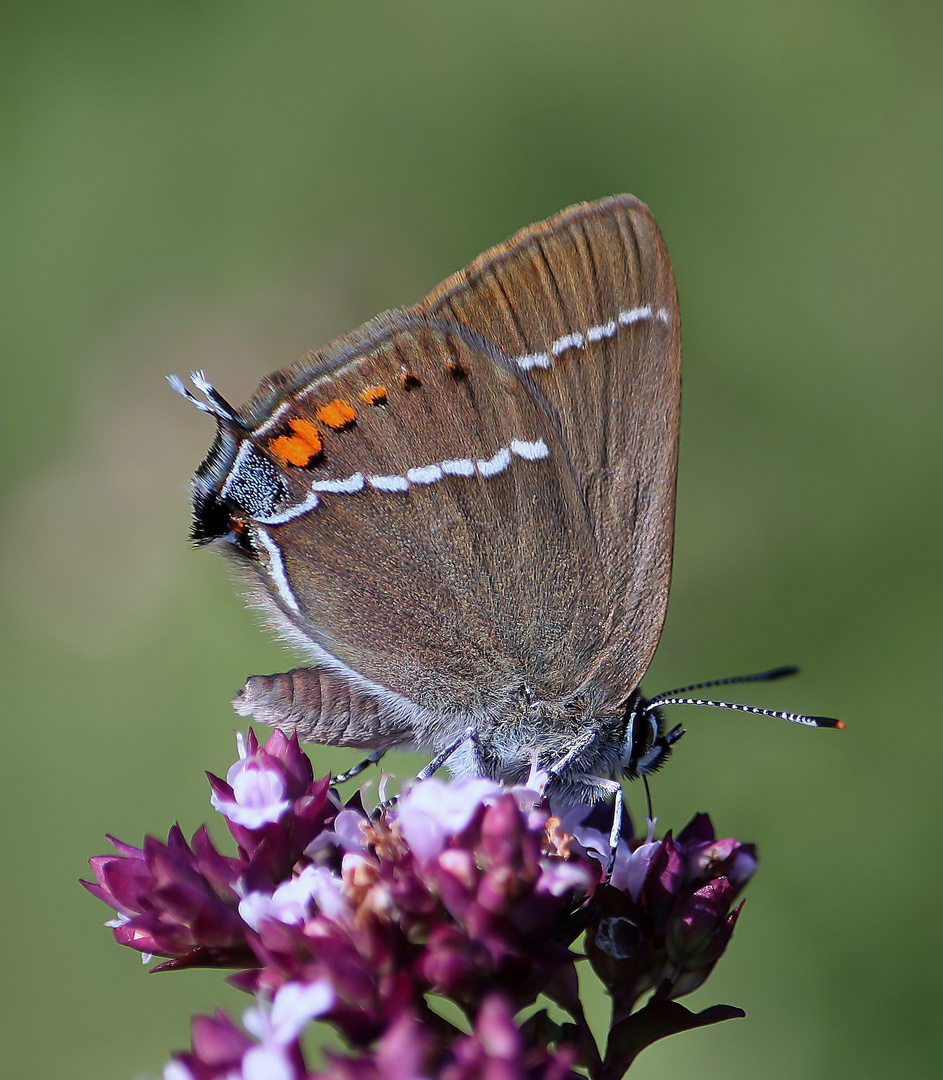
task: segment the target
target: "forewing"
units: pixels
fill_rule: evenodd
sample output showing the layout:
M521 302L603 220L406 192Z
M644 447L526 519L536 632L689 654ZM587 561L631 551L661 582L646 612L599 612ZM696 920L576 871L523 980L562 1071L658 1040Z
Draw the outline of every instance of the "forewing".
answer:
M598 606L605 600L605 580L586 506L572 475L565 446L545 409L513 369L496 359L487 343L408 311L386 315L307 361L300 369L272 377L285 403L272 421L261 399L248 409L256 422L252 453L269 457L291 450L292 433L317 424L323 437L323 451L306 465L284 465L280 473L290 490L271 513L256 514L247 526L257 568L296 640L322 649L324 660L441 715L500 714L526 683L543 698L558 698L573 690L579 666L573 658L598 627ZM341 404L354 415L345 423L331 427Z

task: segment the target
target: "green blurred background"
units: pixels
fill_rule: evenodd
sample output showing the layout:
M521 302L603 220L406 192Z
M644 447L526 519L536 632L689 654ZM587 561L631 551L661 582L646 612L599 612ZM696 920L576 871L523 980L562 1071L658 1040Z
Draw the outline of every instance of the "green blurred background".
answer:
M674 1038L647 1052L637 1068L644 1077L938 1077L941 1060L940 831L941 464L943 8L910 0L583 2L372 3L49 0L3 5L0 177L3 226L2 589L5 737L3 758L5 991L2 1072L10 1076L114 1080L158 1073L170 1050L187 1044L190 1013L246 1003L212 971L150 977L101 925L108 913L74 883L108 830L133 843L178 819L188 832L212 815L201 769L225 770L235 754L229 698L248 673L283 670L293 659L258 629L214 555L189 548L186 482L212 439L212 423L167 390L163 375L204 366L227 396L242 402L263 375L387 307L413 301L488 245L572 202L630 190L652 205L673 254L685 326L685 394L674 586L669 620L647 690L794 661L804 666L801 680L743 693L742 700L845 717L843 735L702 709L683 713L689 734L653 789L662 824L680 826L695 810L710 810L721 833L758 841L763 861L730 953L693 1005L742 1004L748 1020ZM355 756L317 752L322 769Z

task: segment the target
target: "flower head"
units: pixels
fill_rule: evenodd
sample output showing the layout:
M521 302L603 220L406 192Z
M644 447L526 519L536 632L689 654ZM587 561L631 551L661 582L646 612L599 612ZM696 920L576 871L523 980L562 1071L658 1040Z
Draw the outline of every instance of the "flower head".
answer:
M333 1004L333 992L327 984L316 983L308 985L287 984L276 995L271 1005L261 1002L243 1014L243 1023L248 1035L220 1012L213 1017L197 1016L192 1022L192 1050L175 1057L164 1069L164 1080L304 1080L309 1075L305 1066L299 1040L302 1031L309 1022L327 1012Z
M401 796L396 807L396 818L403 836L416 858L425 862L437 856L444 848L447 838L461 833L484 801L492 800L505 792L503 786L487 779L469 779L447 784L433 778L413 785Z
M757 865L753 847L717 837L707 815L698 815L677 837L634 836L627 818L609 885L600 881L610 856L606 807L571 807L555 813L537 792L481 780L415 782L395 804L368 816L357 794L343 806L325 778L318 780L296 741L275 732L262 747L250 732L225 780L209 775L215 808L223 814L236 845L236 855L224 856L201 828L188 844L176 826L165 843L148 837L140 849L114 840L118 853L91 859L95 880L86 887L117 912L110 924L119 942L166 959L155 970L198 966L232 966L231 983L257 995L240 1028L222 1014L194 1018L192 1048L168 1063L164 1080L315 1080L301 1050L301 1033L315 1020L331 1024L346 1041L348 1054L329 1057L326 1076L356 1080L474 1079L565 1080L578 1060L594 1077L621 1074L630 1057L657 1037L739 1014L727 1008L694 1015L673 1001L702 984L729 942L740 908L733 905ZM585 928L589 958L613 1000L615 1020L608 1059L602 1060L579 1006L572 943ZM520 1024L518 1014L542 993L558 1003L575 1021L561 1027L539 1012ZM434 996L445 997L464 1012L473 1034L465 1034L429 1007ZM633 1012L641 995L652 991L650 1004Z
M97 881L83 883L89 891L116 910L119 918L111 921L117 941L144 953L176 959L178 966L242 966L254 960L245 938L245 926L236 909L238 901L237 883L245 867L241 860L224 857L214 846L205 828L199 829L189 845L177 825L172 828L165 844L149 836L141 849L112 840L119 853L114 856L98 856L89 861Z
M315 782L309 761L296 742L275 731L262 749L251 732L247 741L240 740L240 758L228 773L246 801L241 803L231 785L209 774L215 806L224 813L239 848L235 857L224 856L214 845L205 826L197 830L189 845L177 825L172 828L165 843L148 836L140 849L113 839L118 855L93 857L90 862L96 881L82 884L118 913L111 923L117 940L145 954L168 958L160 968L200 966L255 967L257 963L250 939L264 907L301 918L307 889L313 888L310 878L298 883L294 874L304 872L304 850L336 817L339 806L329 799L329 777ZM256 795L279 793L277 801L259 802ZM276 814L274 806L288 804Z
M703 983L728 944L741 908L730 908L756 868L755 848L732 839L716 840L709 816L699 813L674 840L670 832L657 843L650 833L643 842L621 840L611 885L599 893L600 917L589 927L587 945L592 965L622 1009L631 1009L642 994L654 988L659 999L674 999L688 994Z

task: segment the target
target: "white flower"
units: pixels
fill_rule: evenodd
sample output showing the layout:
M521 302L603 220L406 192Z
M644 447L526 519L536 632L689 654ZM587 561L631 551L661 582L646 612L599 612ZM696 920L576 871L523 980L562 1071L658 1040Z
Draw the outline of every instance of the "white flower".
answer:
M362 854L365 849L365 838L362 826L368 820L362 812L353 810L344 810L335 817L332 830L326 830L318 834L305 850L305 854L312 857L324 847L335 846L348 853Z
M325 1013L333 1006L335 998L334 992L327 980L319 980L309 984L294 982L287 983L278 990L270 1007L263 1002L246 1010L243 1016L243 1023L247 1031L258 1039L262 1047L270 1048L286 1046L295 1040L309 1021Z
M305 868L300 874L278 886L273 893L254 891L244 896L239 905L240 917L257 932L264 919L269 918L289 925L301 923L308 917L311 901L316 904L320 912L333 918L347 910L342 880L326 868L312 865Z
M258 829L264 824L277 822L291 806L291 801L285 797L285 784L280 772L261 763L260 759L247 757L245 744L240 733L238 737L240 758L227 772L227 781L233 791L233 799L226 799L214 793L211 797L212 806L234 823L250 829Z
M416 857L425 862L437 856L443 849L446 839L462 831L469 823L480 805L488 799L503 794L504 787L488 779L468 779L446 784L432 778L413 785L399 800L396 807L396 816L405 839Z
M633 901L637 902L653 859L662 846L661 842L654 840L654 830L656 819L648 819L646 842L642 844L634 851L630 851L627 845L621 841L618 848L611 882L612 886L628 893Z
M282 1047L255 1046L247 1050L242 1059L240 1073L226 1080L295 1080L297 1072Z
M637 902L652 860L662 844L654 841L655 819L647 819L647 840L633 852L624 840L620 840L617 846L611 883L614 888L627 892L633 900ZM564 828L589 852L593 853L604 867L610 858L609 837L594 827L583 824L583 820L592 808L581 805L574 807L554 808Z
M579 895L587 895L591 892L596 879L585 865L567 862L560 859L541 859L541 874L536 886L538 891L547 892L558 897L572 890Z

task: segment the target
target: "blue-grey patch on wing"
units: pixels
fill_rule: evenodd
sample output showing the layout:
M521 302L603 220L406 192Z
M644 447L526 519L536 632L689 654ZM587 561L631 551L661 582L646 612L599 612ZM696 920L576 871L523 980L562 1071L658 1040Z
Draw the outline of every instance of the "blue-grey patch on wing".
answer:
M271 515L278 505L288 498L289 492L273 464L248 440L243 440L232 469L220 493L221 497L235 502L254 518Z

